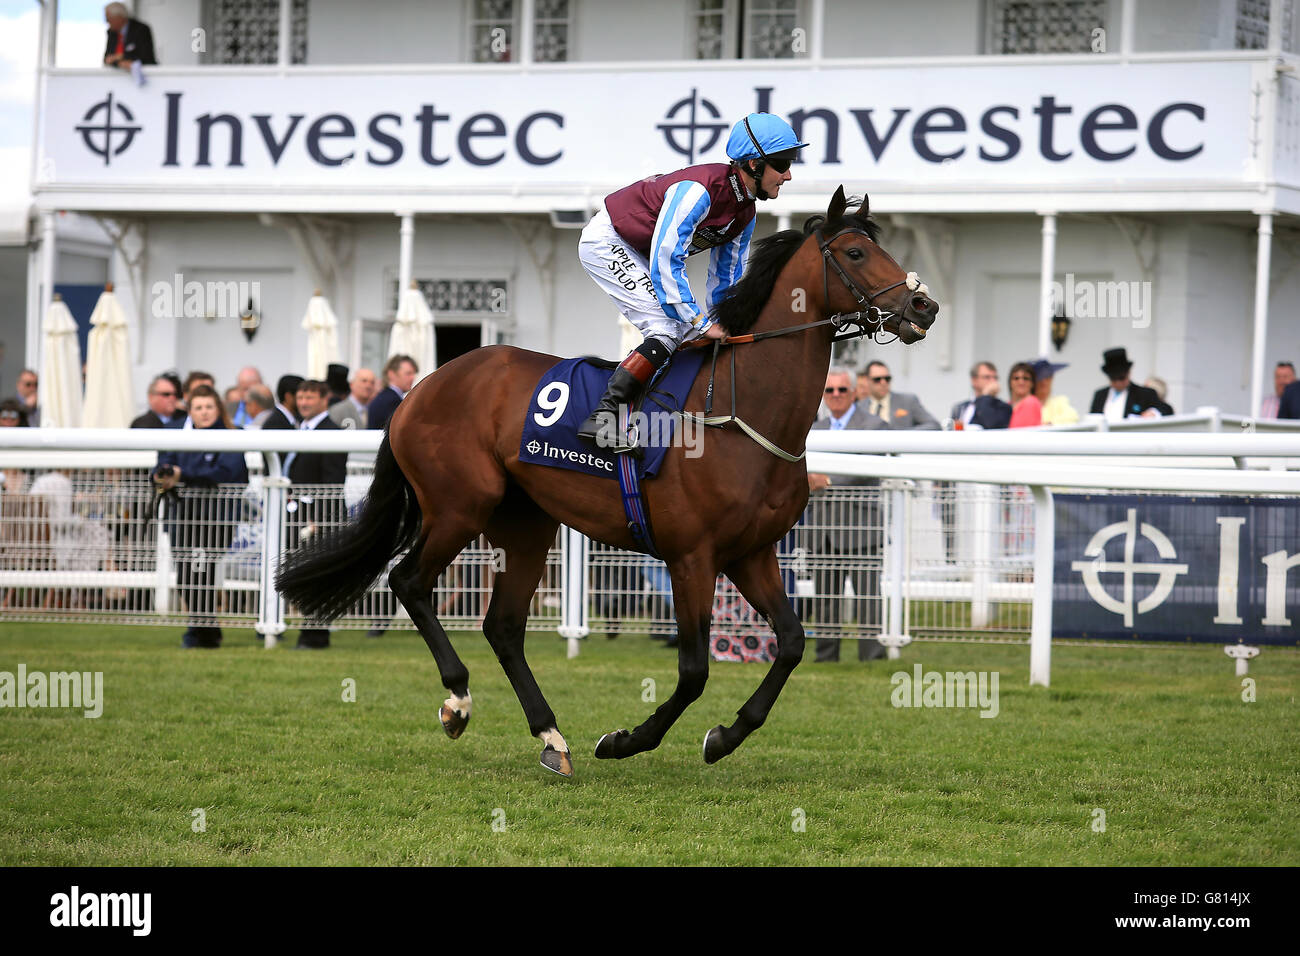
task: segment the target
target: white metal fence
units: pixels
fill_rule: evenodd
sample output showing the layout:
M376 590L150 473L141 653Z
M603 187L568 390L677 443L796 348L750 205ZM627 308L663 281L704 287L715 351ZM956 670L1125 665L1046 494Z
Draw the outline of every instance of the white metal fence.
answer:
M1300 484L1300 436L1247 434L1130 434L815 432L809 437L811 471L881 477L879 485L829 488L814 495L806 514L778 548L788 590L809 627L851 638L878 635L999 640L1045 640L1050 620L1050 487L1296 494ZM179 448L199 439L193 432L43 432L0 437L0 556L0 620L252 625L271 642L301 619L276 596L271 581L280 554L316 528L346 519L365 493L378 433L206 433L201 440L216 450L353 451L344 487L295 488L279 476L279 454L248 453L251 482L167 501L155 515L151 451L84 452L89 448ZM532 607L528 628L574 638L590 633L671 633L675 626L667 568L650 558L586 541L561 529ZM486 609L498 557L482 538L464 551L438 582L434 603L447 628L478 628ZM338 626L387 629L411 626L382 579ZM764 627L726 581L720 580L714 613L721 625ZM1259 457L1271 470L1246 468ZM1100 455L1122 463L1098 465Z

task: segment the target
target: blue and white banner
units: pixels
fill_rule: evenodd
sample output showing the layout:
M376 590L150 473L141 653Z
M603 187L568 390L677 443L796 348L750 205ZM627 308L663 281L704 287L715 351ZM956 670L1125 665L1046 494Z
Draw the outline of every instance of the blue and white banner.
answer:
M1056 495L1055 500L1055 558L1053 600L1053 637L1215 642L1296 646L1300 641L1300 500L1279 498L1112 495Z
M932 187L955 182L1020 186L1128 182L1244 182L1257 172L1252 158L1259 132L1252 124L1254 66L1249 62L1010 64L994 56L979 65L764 70L753 62L736 69L702 71L690 61L677 70L630 72L609 69L416 71L147 68L143 88L118 70L60 70L49 76L37 174L38 186L130 186L148 191L187 188L438 190L518 184L607 188L642 176L704 162L724 162L727 133L738 118L753 110L779 113L809 144L794 171L798 181L894 183Z

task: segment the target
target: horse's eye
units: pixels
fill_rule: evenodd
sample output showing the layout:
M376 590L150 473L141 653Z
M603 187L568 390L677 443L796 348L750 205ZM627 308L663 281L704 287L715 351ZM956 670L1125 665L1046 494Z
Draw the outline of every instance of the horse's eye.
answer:
M863 259L863 253L861 249L855 247L848 250L847 254L851 259L858 260Z

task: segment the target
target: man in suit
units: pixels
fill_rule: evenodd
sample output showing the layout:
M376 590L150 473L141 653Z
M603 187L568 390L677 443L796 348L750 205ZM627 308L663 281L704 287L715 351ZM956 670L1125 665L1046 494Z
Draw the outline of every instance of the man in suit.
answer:
M1300 379L1287 385L1283 390L1279 400L1278 419L1295 420L1300 418Z
M1262 419L1278 419L1282 396L1289 385L1297 380L1294 364L1289 361L1279 361L1275 367L1274 374L1274 394L1266 396L1262 399L1258 417Z
M106 5L105 18L108 25L104 64L130 71L133 63L138 62L144 65L157 65L151 29L145 23L129 17L127 9L120 1Z
M159 375L150 382L147 395L149 410L132 421L130 428L182 428L186 416L178 410L179 390L173 380L165 375Z
M1162 416L1158 407L1160 402L1155 390L1131 383L1130 376L1132 363L1127 357L1125 348L1107 349L1103 354L1104 361L1101 369L1110 381L1109 387L1095 391L1090 409L1093 414L1104 414L1108 421L1117 422L1129 417L1157 418Z
M368 406L375 394L377 382L374 372L363 367L355 373L349 384L350 392L346 397L330 406L328 417L343 429L365 429L369 427Z
M865 375L858 380L857 404L882 421L882 427L894 429L908 429L939 430L939 424L913 394L891 391L892 375L884 362L872 361L867 367Z
M1000 388L996 366L992 362L979 361L970 369L971 395L966 399L953 405L950 416L959 427L973 425L983 428L1007 428L1010 417L1010 407L989 399L995 399Z
M258 384L249 387L244 396L243 405L248 421L243 427L248 430L255 430L263 428L266 421L276 409L273 397L269 389L264 385Z
M847 500L825 491L832 486L875 487L879 479L853 476L809 473L810 501L801 530L804 546L814 566L814 579L817 598L811 602L816 619L816 662L839 661L840 638L827 636L840 630L846 576L853 584L856 625L863 631L880 630L880 572L878 563L883 541L882 509L877 501ZM830 416L813 424L814 430L870 429L885 428L884 422L855 403L856 377L850 370L833 366L827 375L824 397ZM884 646L872 637L857 640L859 659L865 661L887 656Z
M330 390L329 406L333 406L349 396L349 386L348 367L342 364L330 363L327 370L326 382Z
M236 384L233 388L233 402L227 404L232 424L237 428L247 428L252 417L247 408L246 401L247 392L252 387L263 384L260 372L255 367L247 366L238 371Z
M340 524L345 514L342 486L346 477L347 453L299 452L286 455L286 470L293 487L290 500L289 547L294 548L304 539L328 526ZM329 388L323 381L307 380L300 385L296 393L296 407L303 418L297 428L306 431L340 430L328 415ZM301 627L296 649L311 650L329 648L329 629L318 625ZM329 485L338 487L325 489L303 486Z
M409 355L400 354L391 357L383 368L387 385L373 399L368 409L369 429L384 429L398 405L413 385L419 368Z
M290 373L281 377L277 383L275 396L276 400L275 408L262 424L262 429L277 430L291 430L297 428L299 420L296 409L296 395L299 387L304 381L302 377Z

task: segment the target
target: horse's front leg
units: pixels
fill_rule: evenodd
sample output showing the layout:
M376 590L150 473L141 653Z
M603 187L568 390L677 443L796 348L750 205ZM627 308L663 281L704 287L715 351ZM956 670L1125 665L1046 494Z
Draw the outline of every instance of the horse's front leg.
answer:
M704 760L711 764L734 751L747 736L763 724L790 674L802 659L805 641L803 627L785 591L774 546L750 554L726 569L726 573L746 599L772 626L776 634L778 647L777 657L757 689L739 710L737 719L730 727L716 726L705 736Z
M712 554L694 553L669 565L678 631L678 683L672 695L633 731L619 730L602 736L596 746L595 757L620 759L657 747L668 730L690 703L699 698L707 681L709 656L708 645L717 570Z

